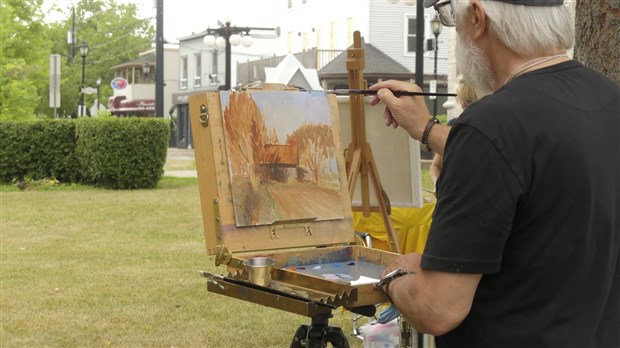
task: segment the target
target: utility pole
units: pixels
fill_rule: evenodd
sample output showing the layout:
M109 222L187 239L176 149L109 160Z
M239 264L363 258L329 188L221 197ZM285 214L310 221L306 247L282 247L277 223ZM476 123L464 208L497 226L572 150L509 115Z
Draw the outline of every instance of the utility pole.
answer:
M155 116L160 117L164 116L164 64L164 38L163 27L164 15L163 0L156 0L156 70L155 103Z
M420 88L424 88L424 65L423 61L424 51L424 12L423 1L416 1L416 59L415 78L415 82Z
M75 8L76 7L72 6L72 27L71 31L68 32L68 43L70 46L70 50L68 60L69 64L73 63L75 52Z

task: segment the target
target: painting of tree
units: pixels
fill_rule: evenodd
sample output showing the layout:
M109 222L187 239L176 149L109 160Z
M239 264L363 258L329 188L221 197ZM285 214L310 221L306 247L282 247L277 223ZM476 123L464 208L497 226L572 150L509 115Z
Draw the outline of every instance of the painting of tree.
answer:
M305 124L287 137L286 143L290 145L295 145L299 148L300 165L307 167L312 175L312 179L315 183L320 184L322 176L330 172L331 164L335 162L334 154L333 150L334 146L332 131L329 125L321 124Z
M263 117L249 94L245 93L234 93L230 95L230 100L223 112L227 149L230 157L229 164L231 173L233 177L245 177L249 178L251 183L256 186L258 171L257 163L260 163L264 154L263 145L268 143L267 131Z
M326 94L282 92L238 92L222 91L220 95L226 149L236 226L254 226L294 220L317 220L340 219L344 217L340 178L338 165L327 98Z

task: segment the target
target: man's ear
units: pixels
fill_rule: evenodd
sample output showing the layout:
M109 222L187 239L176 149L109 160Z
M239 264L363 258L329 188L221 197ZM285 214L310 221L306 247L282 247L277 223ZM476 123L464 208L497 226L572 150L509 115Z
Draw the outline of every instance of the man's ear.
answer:
M486 15L485 10L478 0L473 0L471 4L470 10L472 11L471 21L472 28L472 32L474 40L478 39L486 33L488 29L488 19Z

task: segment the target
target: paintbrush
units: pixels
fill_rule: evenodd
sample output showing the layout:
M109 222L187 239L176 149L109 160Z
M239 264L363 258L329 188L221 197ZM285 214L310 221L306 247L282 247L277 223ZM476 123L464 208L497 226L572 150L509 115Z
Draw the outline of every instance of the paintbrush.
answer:
M377 91L370 90L366 89L337 89L333 90L326 90L322 92L328 93L332 93L338 95L348 95L352 94L369 95L376 95ZM456 94L448 93L441 93L421 92L399 91L391 91L396 97L405 96L456 96Z

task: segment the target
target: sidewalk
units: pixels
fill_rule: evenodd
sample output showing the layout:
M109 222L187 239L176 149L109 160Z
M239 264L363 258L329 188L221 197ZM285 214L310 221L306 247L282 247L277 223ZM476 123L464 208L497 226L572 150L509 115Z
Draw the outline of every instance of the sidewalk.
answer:
M167 159L180 160L194 160L195 158L194 150L190 148L190 149L175 148L169 147L167 151Z
M168 148L167 160L195 160L194 150L190 148L191 149ZM197 174L196 170L172 170L170 171L165 171L164 176L181 177L197 177ZM427 170L433 160L429 160L421 159L421 168Z
M165 171L163 176L176 177L197 177L197 172L194 170L174 170L172 171Z
M190 149L168 148L167 156L167 160L186 160L191 161L195 160L194 150ZM164 176L181 177L197 177L197 173L196 170L172 170L164 172Z

